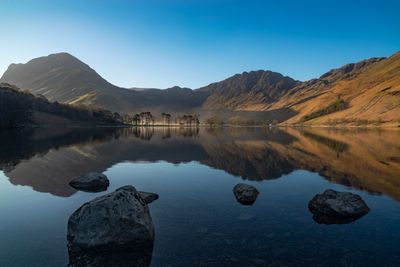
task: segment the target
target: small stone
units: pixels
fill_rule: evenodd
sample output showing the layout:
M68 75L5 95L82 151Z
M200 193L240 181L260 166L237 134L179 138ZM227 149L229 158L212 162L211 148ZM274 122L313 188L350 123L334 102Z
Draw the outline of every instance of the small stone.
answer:
M336 224L349 223L367 214L370 210L367 205L359 195L348 192L340 192L330 189L321 194L317 194L309 203L308 208L314 214L313 218L317 223L326 224Z
M259 194L258 190L253 186L241 183L239 183L233 188L233 192L238 202L244 205L252 205L256 200Z
M109 181L106 175L99 173L91 172L93 173L88 173L80 176L72 180L69 184L76 189L84 191L93 192L97 192L104 191L108 188L109 184Z

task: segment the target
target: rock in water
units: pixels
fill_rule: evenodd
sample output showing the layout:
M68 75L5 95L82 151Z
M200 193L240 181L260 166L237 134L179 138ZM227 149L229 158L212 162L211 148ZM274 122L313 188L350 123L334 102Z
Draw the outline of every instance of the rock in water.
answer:
M310 211L314 214L313 218L316 222L324 224L335 224L348 223L353 221L363 216L368 213L370 209L359 195L348 192L340 192L330 189L324 192L313 197L308 206Z
M73 267L133 267L131 266L140 267L149 267L151 263L152 253L152 248L142 248L144 249L128 250L124 250L101 252L83 252L78 255L69 253L69 262L68 266Z
M85 174L76 178L72 180L69 184L76 189L84 191L94 192L98 192L103 191L107 189L109 185L109 181L106 175L99 173L92 172L92 173Z
M139 193L144 201L148 204L149 204L158 199L159 198L158 194L147 192L139 191Z
M70 216L68 223L68 229L67 238L69 242L69 249L71 253L75 254L88 251L110 251L132 249L130 250L141 249L153 246L154 238L155 235L153 222L147 205L138 192L133 186L124 186L111 193L95 199L84 204Z
M239 183L233 188L233 192L238 202L239 202L244 205L251 205L256 201L257 197L259 194L258 190L253 186L241 183Z

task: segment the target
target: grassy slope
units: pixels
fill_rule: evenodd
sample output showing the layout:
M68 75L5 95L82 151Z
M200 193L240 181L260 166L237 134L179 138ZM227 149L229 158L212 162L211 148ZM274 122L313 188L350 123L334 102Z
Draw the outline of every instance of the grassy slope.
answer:
M400 53L397 53L389 58L372 63L349 77L342 78L328 85L314 84L302 85L302 88L296 88L292 94L288 94L278 101L272 108L289 107L299 113L285 122L288 123L301 123L314 125L333 124L331 123L358 125L362 124L397 125L400 121ZM303 122L303 118L308 115L327 106L337 100L338 96L348 103L348 108L344 110L336 112Z

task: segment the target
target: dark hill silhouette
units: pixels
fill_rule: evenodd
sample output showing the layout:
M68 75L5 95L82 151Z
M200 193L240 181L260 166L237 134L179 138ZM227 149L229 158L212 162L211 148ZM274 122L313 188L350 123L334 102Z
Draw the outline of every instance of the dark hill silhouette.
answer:
M123 124L111 111L91 108L84 106L73 106L66 104L61 104L57 102L50 102L44 96L37 97L27 92L22 91L16 87L5 83L0 83L0 128L12 128L24 126L58 126L62 125L73 126L83 126L104 125Z

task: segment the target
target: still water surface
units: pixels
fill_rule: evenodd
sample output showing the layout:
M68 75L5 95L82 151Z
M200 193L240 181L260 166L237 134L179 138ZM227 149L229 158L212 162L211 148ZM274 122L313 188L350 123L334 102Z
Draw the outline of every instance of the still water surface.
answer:
M139 190L158 193L161 198L149 205L156 231L156 238L150 266L389 266L400 266L400 130L375 131L367 130L231 128L221 129L184 129L147 128L143 129L93 129L89 130L51 129L17 132L0 132L0 266L67 266L68 260L66 233L68 217L85 202L106 193L89 193L77 191L67 184L72 178L91 171L104 172L110 179L109 192L128 184L133 185ZM363 197L371 210L367 215L351 223L326 225L316 223L306 206L312 197L328 188L356 193ZM253 185L261 192L253 206L244 206L237 202L231 190L240 181Z

